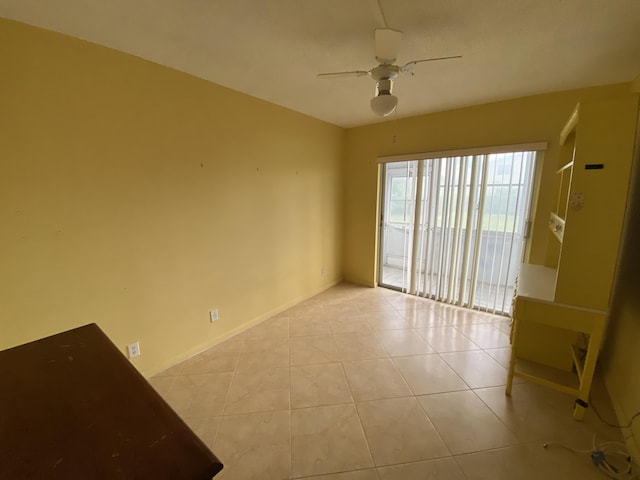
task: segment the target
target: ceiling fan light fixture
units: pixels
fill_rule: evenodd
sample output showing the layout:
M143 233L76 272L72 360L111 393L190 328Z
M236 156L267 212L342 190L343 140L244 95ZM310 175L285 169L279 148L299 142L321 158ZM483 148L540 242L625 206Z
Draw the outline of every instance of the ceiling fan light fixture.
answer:
M375 57L379 64L370 70L357 70L317 74L321 78L352 76L368 76L376 81L375 97L370 100L370 108L377 115L386 117L395 112L397 108L398 98L392 94L393 82L402 74L414 75L413 66L419 63L461 58L461 56L436 57L432 58L413 60L401 66L395 64L402 37L402 32L390 29L375 29ZM380 0L377 1L380 7Z
M372 111L377 115L386 117L392 114L395 110L398 102L398 98L394 95L387 93L382 93L377 96L371 99L370 104Z

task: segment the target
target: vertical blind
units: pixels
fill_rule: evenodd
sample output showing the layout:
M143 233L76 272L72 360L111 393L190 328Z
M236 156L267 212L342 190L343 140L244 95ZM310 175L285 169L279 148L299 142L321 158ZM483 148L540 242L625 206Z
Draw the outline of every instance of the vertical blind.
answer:
M496 153L479 153L407 160L395 156L393 162L385 162L381 232L381 284L399 288L409 293L463 306L467 306L497 313L509 313L513 286L522 255L527 229L536 151L507 151L503 149ZM392 280L388 273L392 270L399 274Z

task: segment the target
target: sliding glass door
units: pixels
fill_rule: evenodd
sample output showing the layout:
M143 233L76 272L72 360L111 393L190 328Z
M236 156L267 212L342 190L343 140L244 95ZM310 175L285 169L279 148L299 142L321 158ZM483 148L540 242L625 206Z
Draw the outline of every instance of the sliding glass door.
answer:
M527 228L536 152L512 152L383 163L383 182L379 284L414 294L458 305L471 307L498 313L509 313L517 269L522 259Z

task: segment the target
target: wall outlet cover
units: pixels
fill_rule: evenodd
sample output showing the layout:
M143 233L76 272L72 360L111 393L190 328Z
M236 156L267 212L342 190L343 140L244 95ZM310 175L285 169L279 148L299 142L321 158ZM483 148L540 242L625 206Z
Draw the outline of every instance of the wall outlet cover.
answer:
M139 342L137 341L133 343L128 345L127 346L128 358L132 358L136 357L140 355L140 349Z

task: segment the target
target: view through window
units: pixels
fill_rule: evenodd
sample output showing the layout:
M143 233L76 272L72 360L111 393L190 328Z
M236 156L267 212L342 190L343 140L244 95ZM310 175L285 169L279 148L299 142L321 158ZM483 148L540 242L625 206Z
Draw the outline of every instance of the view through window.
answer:
M379 284L429 298L497 313L509 314L517 270L522 259L528 219L536 152L530 151L414 160L384 164L384 173Z

